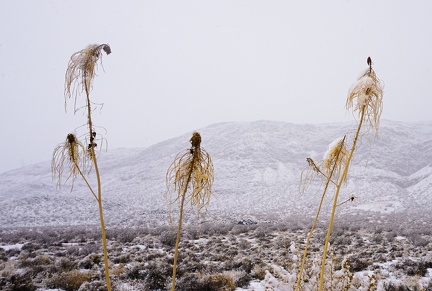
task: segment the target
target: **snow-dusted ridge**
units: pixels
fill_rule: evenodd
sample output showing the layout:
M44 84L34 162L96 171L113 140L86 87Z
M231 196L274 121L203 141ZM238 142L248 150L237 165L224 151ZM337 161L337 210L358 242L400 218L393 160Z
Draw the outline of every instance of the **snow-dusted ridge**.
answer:
M202 145L212 156L215 168L214 197L208 210L209 217L227 218L252 217L256 219L276 219L289 215L307 215L315 211L320 195L318 178L303 195L299 194L300 173L307 167L306 158L311 156L315 160L320 160L330 144L334 139L347 134L350 142L356 123L319 124L315 125L268 121L251 122L230 122L215 124L199 130L203 138ZM372 132L364 136L354 157L347 184L342 191L342 200L354 194L358 199L341 207L341 213L360 213L364 211L379 211L383 213L420 211L432 211L432 122L411 123L388 121L383 121L377 139ZM99 160L103 189L105 216L108 225L134 225L166 220L167 203L163 196L166 190L165 179L166 170L177 153L188 148L192 131L181 136L165 141L144 149L118 149L101 152ZM96 203L82 181L78 179L72 192L68 183L58 191L51 177L50 162L47 161L0 174L0 198L2 202L0 213L0 226L14 226L65 225L74 224L98 224Z

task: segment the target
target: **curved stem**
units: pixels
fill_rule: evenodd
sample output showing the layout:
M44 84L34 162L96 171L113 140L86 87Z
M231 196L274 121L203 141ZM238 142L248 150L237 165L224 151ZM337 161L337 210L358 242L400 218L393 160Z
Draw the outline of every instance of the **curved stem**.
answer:
M323 290L324 282L325 265L327 256L329 242L334 220L335 213L337 206L337 202L339 194L341 188L343 183L347 177L349 168L356 145L359 136L363 121L365 113L366 105L363 105L361 113L361 117L354 138L352 146L350 150L348 158L342 174L336 187L335 193L330 220L325 241L322 261L320 275L320 281L319 290L321 291Z

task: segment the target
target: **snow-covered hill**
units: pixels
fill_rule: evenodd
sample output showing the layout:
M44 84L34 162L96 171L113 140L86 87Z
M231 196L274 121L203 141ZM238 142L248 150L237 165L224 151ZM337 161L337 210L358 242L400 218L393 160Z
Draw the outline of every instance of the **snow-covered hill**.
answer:
M350 142L356 123L340 123L315 125L268 121L251 122L230 122L217 124L198 130L202 136L202 145L212 156L215 169L214 196L208 211L209 219L240 219L246 218L270 220L292 215L311 215L315 211L321 194L319 176L303 195L299 193L301 171L307 167L306 158L311 157L317 161L321 159L328 146L333 140L346 134ZM364 135L353 160L347 186L343 188L341 201L355 194L357 199L340 207L340 213L360 214L368 210L382 213L432 211L432 122L410 123L383 121L377 139L373 132ZM177 153L189 148L191 132L144 149L116 149L100 153L99 162L103 187L103 198L107 225L139 225L167 220L167 202L164 198L166 170ZM0 174L0 226L12 226L62 225L77 224L98 224L97 205L84 183L78 179L72 192L68 183L59 191L51 178L50 165L49 161ZM330 196L324 206L329 208Z

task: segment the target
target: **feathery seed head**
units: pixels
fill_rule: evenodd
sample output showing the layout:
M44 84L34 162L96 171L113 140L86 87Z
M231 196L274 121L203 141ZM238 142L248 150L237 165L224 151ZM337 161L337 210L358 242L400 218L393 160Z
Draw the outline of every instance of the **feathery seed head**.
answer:
M72 97L75 99L74 108L75 112L77 110L76 101L77 96L80 91L86 91L87 97L92 88L92 83L95 76L95 65L96 67L99 60L102 65L102 56L101 51L103 50L107 55L111 53L111 47L107 44L102 44L100 45L94 44L88 46L88 47L75 53L71 56L65 76L65 109L66 107L66 99Z
M320 166L310 157L309 156L306 160L308 164L308 168L307 166L301 173L299 188L299 193L304 194L308 187L319 173L323 174L322 173L320 169ZM322 164L322 161L320 161L319 164Z
M341 171L346 164L347 163L349 151L346 146L345 141L345 137L335 139L329 146L328 149L325 153L323 159L323 166L326 173L328 176L332 171L333 167L335 168L333 174L334 177L339 177Z
M68 177L67 175L66 181L72 178L72 187L75 179L78 175L80 171L85 171L87 163L88 156L85 148L81 142L79 142L75 134L69 133L66 138L66 141L60 144L54 149L52 157L51 165L52 177L57 180L57 186L60 187L62 183L62 178L64 174L64 171L68 172Z
M372 62L369 56L367 61L369 68L365 70L355 84L350 88L346 103L346 109L352 109L353 113L356 112L360 117L364 113L365 120L367 121L368 126L378 132L379 124L383 106L383 84L377 77L375 72L372 68Z
M75 135L76 134L68 134L66 140L64 147L67 148L71 162L74 163L78 162L79 158L79 143Z
M176 197L173 201L180 201L184 195L187 202L190 202L192 206L196 206L198 211L209 204L212 192L212 187L214 179L214 171L211 157L210 156L207 151L200 146L201 141L201 137L198 132L194 132L192 137L190 140L192 147L188 150L178 155L167 170L166 181L168 190L167 195L171 195L171 192L176 192Z

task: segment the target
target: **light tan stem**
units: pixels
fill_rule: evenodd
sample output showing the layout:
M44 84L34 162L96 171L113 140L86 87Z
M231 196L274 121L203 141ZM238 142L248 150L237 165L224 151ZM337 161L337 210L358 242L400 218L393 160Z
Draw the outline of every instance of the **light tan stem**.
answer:
M179 222L178 227L175 248L173 267L172 282L171 290L174 291L175 289L177 264L179 251L179 246L181 234L182 224L183 212L184 204L189 183L190 183L195 162L196 158L197 150L194 150L191 166L190 170L188 174L188 178L184 187L181 199L180 208Z
M335 170L336 166L336 162L334 164L331 171L329 176L328 177L318 169L321 174L327 179L326 182L320 202L316 215L309 233L306 242L301 265L296 284L295 291L299 291L303 273L303 272L307 255L308 247L314 230L317 223L318 219L322 206L328 187L330 183L334 183L331 179ZM340 150L336 156L336 160L338 160L340 154ZM345 142L346 136L345 136L342 142Z
M176 240L175 247L174 260L173 264L172 283L171 290L173 291L175 290L176 276L177 263L179 250L180 236L181 236L182 222L184 204L185 200L186 188L182 196L180 206L180 211L179 222L178 227Z
M350 152L343 172L336 187L334 198L330 220L325 241L322 261L321 265L319 290L322 291L324 286L324 280L325 266L327 255L329 242L334 220L335 212L337 207L337 203L340 190L344 181L345 181L348 174L349 168L356 146L362 125L365 113L366 105L364 105L361 110L361 115L360 119Z
M105 277L108 291L112 291L111 286L109 271L109 264L107 247L106 234L105 224L103 214L102 195L100 175L97 160L94 149L93 142L93 131L91 115L91 105L89 95L89 88L90 84L86 83L85 89L87 98L87 107L89 132L90 136L90 153L95 170L96 177L97 181L97 198L99 213L102 241L104 257L104 261ZM92 191L93 195L95 193Z

